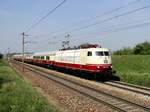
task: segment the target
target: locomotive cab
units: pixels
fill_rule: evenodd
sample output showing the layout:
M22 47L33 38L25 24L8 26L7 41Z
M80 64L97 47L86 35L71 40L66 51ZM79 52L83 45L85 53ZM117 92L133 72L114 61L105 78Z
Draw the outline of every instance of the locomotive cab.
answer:
M111 54L109 49L105 48L96 48L92 49L88 49L87 54L87 63L85 64L90 65L94 67L96 71L100 72L109 70L110 71L112 67L111 60Z
M111 64L111 54L109 50L110 49L102 48L98 48L96 49L91 49L87 51L87 64Z

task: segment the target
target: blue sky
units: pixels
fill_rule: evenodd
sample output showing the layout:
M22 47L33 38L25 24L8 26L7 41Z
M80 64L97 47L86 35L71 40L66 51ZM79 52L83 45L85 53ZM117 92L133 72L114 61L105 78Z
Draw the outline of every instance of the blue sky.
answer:
M100 16L104 13L116 8L120 7L137 0L66 0L66 2L53 13L51 14L38 25L34 28L27 32L25 32L29 35L26 39L26 41L31 41L31 43L26 44L25 50L29 52L34 52L54 50L61 48L61 42L64 38L66 34L70 34L70 44L72 46L87 42L100 44L102 47L106 47L112 49L110 50L115 50L119 49L123 47L132 47L138 43L146 41L150 41L150 25L130 29L122 30L115 30L117 29L127 27L133 25L145 23L150 22L150 7L137 12L124 16L116 18L112 20L83 29L74 31L75 29L79 29L88 25L102 21L115 16L141 7L150 5L150 0L140 0L131 5L104 16ZM0 0L0 52L6 52L9 46L11 52L21 52L21 48L22 38L21 33L26 31L29 27L35 23L49 11L58 5L63 0ZM97 16L99 17L92 19Z

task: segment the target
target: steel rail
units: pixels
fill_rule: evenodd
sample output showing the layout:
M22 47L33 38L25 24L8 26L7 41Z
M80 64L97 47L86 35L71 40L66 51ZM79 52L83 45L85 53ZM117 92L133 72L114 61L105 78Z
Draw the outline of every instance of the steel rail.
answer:
M79 93L91 98L92 99L98 102L100 102L109 106L114 109L118 110L119 111L125 112L128 111L124 108L123 107L121 108L115 105L110 103L109 101L105 101L97 98L93 96L92 95L79 90L76 89L78 88L74 88L61 82L55 79L57 78L61 78L61 80L68 81L68 82L82 87L82 88L89 89L91 91L97 92L98 94L102 94L108 97L110 97L110 99L113 99L121 101L121 104L126 104L131 105L128 107L131 107L132 104L133 107L137 107L135 108L130 108L133 109L134 110L139 108L147 112L148 111L150 111L150 108L139 105L131 102L124 99L120 98L117 97L106 93L95 89L78 83L64 78L54 75L49 75L49 73L45 71L41 70L38 69L30 65L30 67L28 67L29 65L27 66L26 64L25 68L31 70L32 72L36 72L39 75L44 76L44 77L52 80L71 89L73 89L73 90L78 92Z
M136 94L138 93L139 94L145 95L150 97L150 90L142 88L137 86L130 86L130 84L123 84L123 83L118 83L118 82L104 82L104 84L106 84L106 85L110 85L110 86L116 87L121 89L128 90L128 91L135 92ZM141 90L144 90L144 91L140 91L136 89L141 89ZM145 91L145 92L144 92ZM147 92L146 91L147 91ZM149 92L149 93L148 93Z
M44 71L40 72L42 71L37 71L37 69L33 68L29 67L31 68L25 66L25 68L35 73L37 73L37 75L44 77L51 80L64 86L79 93L92 99L95 101L97 101L97 102L105 104L109 106L113 109L117 110L121 112L126 112L126 111L119 108L104 101L90 95L84 92L81 92L81 91L74 88L59 81L51 77L55 77L56 76L52 76L48 74L43 72Z
M139 89L145 90L150 92L150 88L141 86L136 85L123 82L115 81L112 82L116 83L129 86L132 87Z

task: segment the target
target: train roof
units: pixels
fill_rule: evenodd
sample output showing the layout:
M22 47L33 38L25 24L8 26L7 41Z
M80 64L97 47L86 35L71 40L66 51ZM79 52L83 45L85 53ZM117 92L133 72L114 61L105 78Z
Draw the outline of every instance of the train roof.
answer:
M33 56L40 56L53 54L57 51L48 51L46 52L38 52L33 54Z
M66 52L69 51L67 52L72 51L77 51L84 50L88 50L92 51L90 50L94 51L98 51L96 50L103 51L109 51L109 49L107 48L87 48L85 49L78 49L66 50L54 51L40 52L34 53L33 56L43 56L44 54L44 56L52 54L55 54L57 52Z
M101 51L106 50L108 51L110 49L106 48L88 48L88 50L103 50Z
M85 48L81 49L75 49L65 50L59 50L63 52L64 51L64 52L67 51L74 51L87 50L104 50L108 51L110 49L106 48Z

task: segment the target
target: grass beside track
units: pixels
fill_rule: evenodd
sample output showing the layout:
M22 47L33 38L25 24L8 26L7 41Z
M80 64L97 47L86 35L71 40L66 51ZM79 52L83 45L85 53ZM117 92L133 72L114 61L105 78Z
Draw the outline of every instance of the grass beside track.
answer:
M58 112L58 109L52 105L49 104L47 100L38 93L36 91L31 85L25 82L21 76L20 76L10 67L8 65L4 60L0 60L0 112Z
M117 55L113 55L115 56L112 56L113 64L113 69L117 71L117 75L121 78L121 82L122 81L134 84L150 87L150 55L119 55L121 56Z

